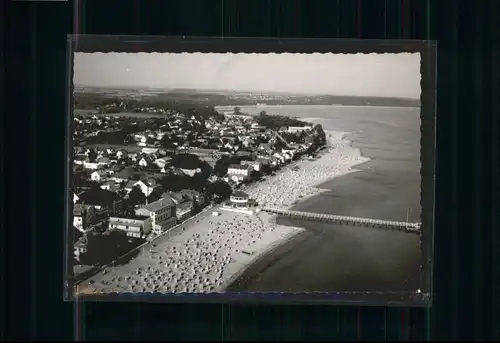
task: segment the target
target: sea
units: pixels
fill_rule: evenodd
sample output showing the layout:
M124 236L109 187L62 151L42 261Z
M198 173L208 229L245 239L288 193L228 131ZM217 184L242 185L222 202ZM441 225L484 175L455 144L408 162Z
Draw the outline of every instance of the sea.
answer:
M399 107L313 106L298 106L278 106L253 108L241 106L242 112L265 111L269 114L277 114L300 118L316 124L321 124L325 130L349 132L346 138L352 142L352 146L360 149L363 156L369 157L370 161L354 167L359 171L332 179L317 186L327 191L297 204L292 209L296 210L390 220L420 222L420 165L420 108ZM228 291L275 292L413 292L422 286L422 261L420 235L363 227L338 225L278 218L278 223L306 228L305 233L271 253L254 265L229 287Z

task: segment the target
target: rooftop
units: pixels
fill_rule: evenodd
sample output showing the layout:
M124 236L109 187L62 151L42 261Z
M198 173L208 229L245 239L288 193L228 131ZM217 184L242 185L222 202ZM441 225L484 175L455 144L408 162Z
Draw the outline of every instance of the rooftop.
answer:
M109 220L110 224L131 226L134 227L139 227L143 226L143 221L147 219L139 219L125 218L111 217Z
M165 194L162 198L154 202L153 202L141 207L141 209L145 209L152 212L155 212L160 209L166 206L175 206L175 204L171 197Z
M231 196L231 197L244 198L248 198L249 196L248 194L242 191L238 191L234 192Z
M229 165L228 169L241 169L245 170L249 168L247 167L249 166L236 164L232 164L230 165Z

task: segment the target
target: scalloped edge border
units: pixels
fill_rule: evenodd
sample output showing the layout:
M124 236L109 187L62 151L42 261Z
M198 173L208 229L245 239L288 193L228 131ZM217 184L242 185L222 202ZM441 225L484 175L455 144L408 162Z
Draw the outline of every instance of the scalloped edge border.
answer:
M67 158L66 186L68 187L65 218L64 301L126 301L188 303L192 302L217 303L268 303L354 305L431 307L433 292L434 222L435 196L436 108L436 79L437 41L405 40L318 39L274 38L167 37L159 36L78 35L68 34L67 39L67 134L66 140ZM258 54L383 54L420 53L420 78L421 137L420 141L421 179L420 195L422 230L420 243L422 252L421 274L423 286L422 293L406 292L371 292L365 291L347 292L273 292L259 293L255 292L187 293L156 293L152 292L136 293L75 294L71 281L72 277L72 241L71 220L71 184L72 114L74 85L73 80L74 53L145 53ZM347 296L366 299L341 299ZM385 300L376 299L385 295Z

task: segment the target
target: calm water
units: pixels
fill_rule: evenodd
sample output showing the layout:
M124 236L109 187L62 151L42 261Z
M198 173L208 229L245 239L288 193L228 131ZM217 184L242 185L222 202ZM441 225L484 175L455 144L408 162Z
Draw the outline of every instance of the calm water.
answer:
M296 205L294 209L305 211L404 221L420 221L420 108L304 106L284 106L280 108L258 108L267 112L305 118L322 125L326 129L350 132L348 139L353 141L353 146L361 149L363 155L372 158L369 162L356 167L361 171L323 183L320 187L331 190ZM256 265L231 286L229 290L269 291L413 291L420 287L420 239L418 235L368 228L295 221L279 218L281 224L299 226L310 229L301 239L283 247Z

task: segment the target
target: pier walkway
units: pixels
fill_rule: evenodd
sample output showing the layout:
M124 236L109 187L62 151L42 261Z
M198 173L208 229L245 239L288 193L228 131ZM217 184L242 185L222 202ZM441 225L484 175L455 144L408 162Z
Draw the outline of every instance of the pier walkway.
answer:
M306 212L279 209L266 207L262 207L261 211L280 215L298 219L311 220L347 225L354 225L371 227L393 229L393 230L416 233L420 233L421 223L411 223L407 222L391 221L375 219L354 217L337 215L326 214Z

